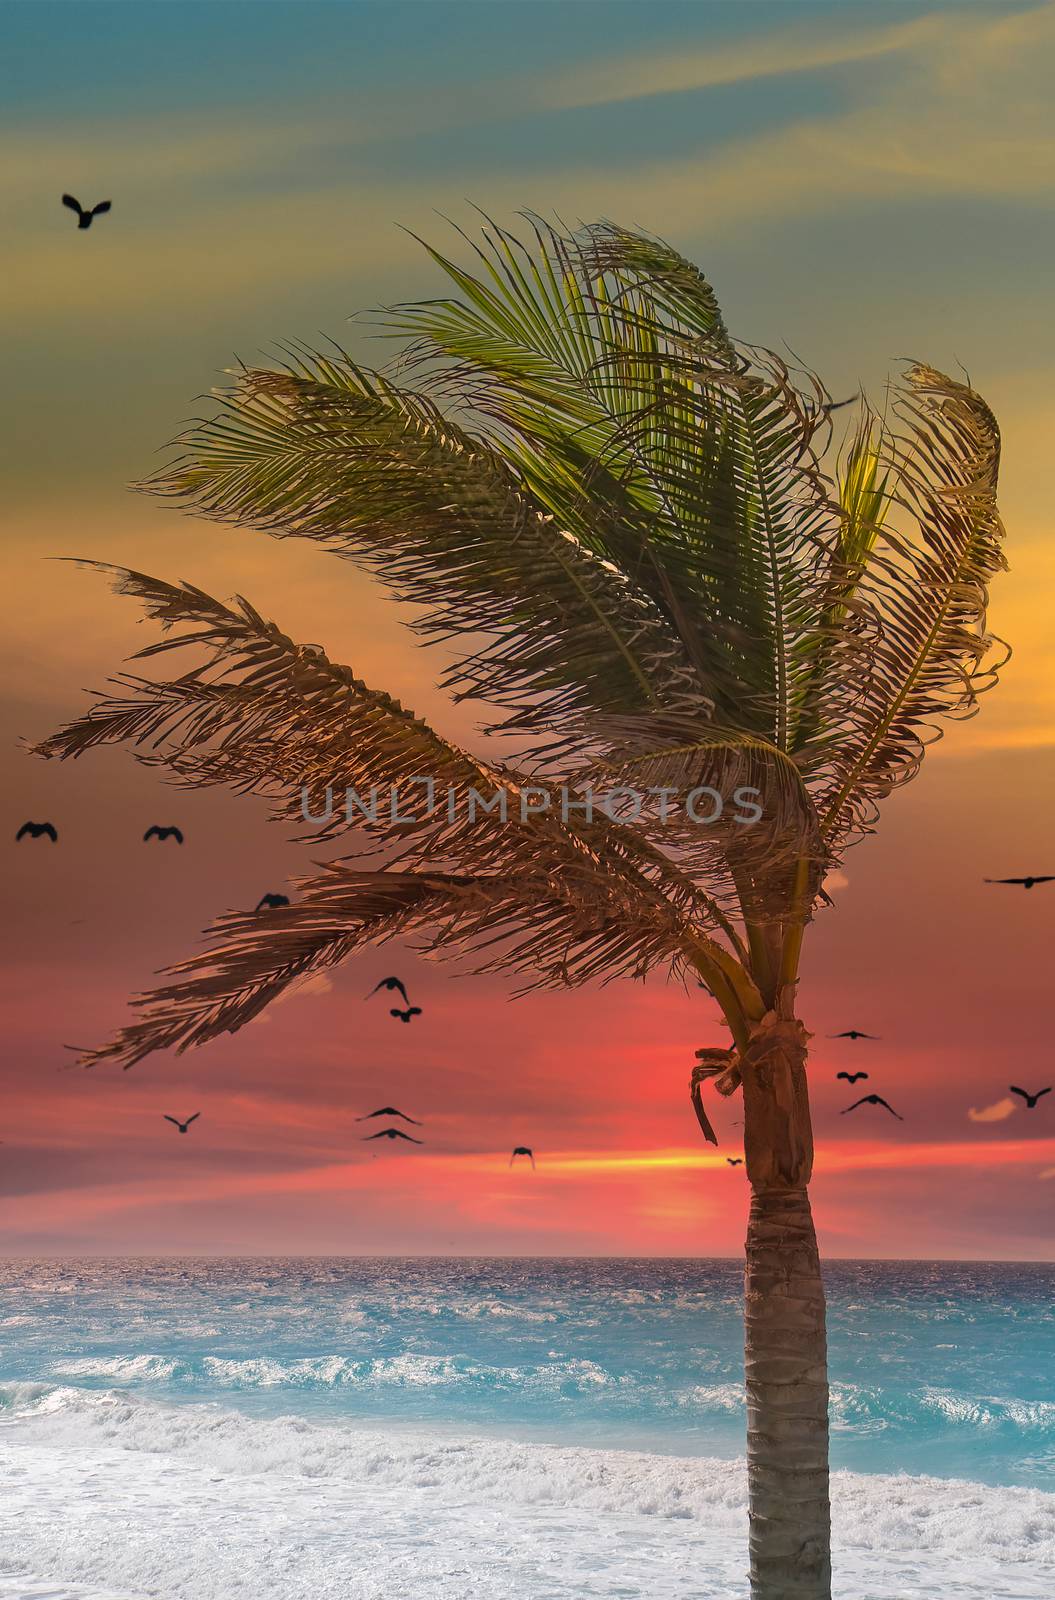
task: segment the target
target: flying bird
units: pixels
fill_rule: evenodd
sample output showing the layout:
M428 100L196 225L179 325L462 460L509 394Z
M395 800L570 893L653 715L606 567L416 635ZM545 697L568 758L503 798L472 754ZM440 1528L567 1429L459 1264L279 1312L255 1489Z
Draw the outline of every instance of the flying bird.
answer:
M77 213L79 229L84 230L90 227L94 216L105 214L110 211L112 202L108 200L98 203L87 211L72 195L62 194L62 204Z
M861 397L859 392L842 401L838 402L829 402L820 406L820 411L827 416L836 411L852 404Z
M1028 890L1037 884L1055 881L1055 874L1045 876L1029 876L1017 878L1015 877L997 880L986 878L985 882L991 884L1001 884L1021 886Z
M49 822L37 823L26 821L20 828L16 835L16 842L20 842L26 834L35 839L45 836L49 837L53 843L58 841L58 834L53 824Z
M414 1016L418 1016L422 1014L421 1008L416 1006L411 1006L405 1009L394 1008L390 1010L390 1015L395 1018L399 1018L404 1024L409 1023Z
M164 1114L164 1119L169 1121L178 1128L179 1134L186 1134L190 1125L200 1116L200 1112L194 1114L184 1122L180 1122L177 1118Z
M855 1029L851 1029L828 1037L833 1038L848 1038L853 1040L862 1039L877 1039L881 1036L874 1036Z
M743 1158L727 1158L725 1159L730 1166L735 1166L743 1164Z
M424 1141L405 1134L402 1130L390 1128L378 1132L372 1135L364 1136L364 1142L385 1138L391 1140L400 1139L421 1145Z
M181 846L184 841L184 837L180 829L176 826L166 826L152 825L145 833L143 837L145 843L155 836L162 842L173 836Z
M509 1165L511 1168L517 1157L526 1157L530 1159L533 1171L536 1167L534 1155L532 1150L528 1147L515 1147L510 1158Z
M865 1104L881 1106L899 1120L904 1120L880 1095L870 1094L863 1097L842 1112L841 1114L847 1114L861 1105Z
M1010 1092L1023 1098L1026 1102L1027 1109L1034 1109L1039 1099L1043 1096L1051 1092L1051 1086L1046 1087L1034 1094L1031 1094L1023 1089L1015 1086L1010 1086Z
M381 989L391 992L398 992L402 997L405 1004L409 1005L409 998L403 982L397 977L388 977L381 980L370 992L366 998L370 998Z
M411 1117L390 1105L355 1119L359 1122L385 1116L399 1117L413 1125L422 1126L421 1122Z
M267 893L262 898L255 909L258 911L265 906L272 909L282 906L288 906L290 902L287 896L281 894Z
M839 1071L836 1076L837 1080L846 1080L848 1083L853 1084L862 1079L868 1079L869 1075L866 1071L859 1071L854 1073L850 1073L845 1071Z

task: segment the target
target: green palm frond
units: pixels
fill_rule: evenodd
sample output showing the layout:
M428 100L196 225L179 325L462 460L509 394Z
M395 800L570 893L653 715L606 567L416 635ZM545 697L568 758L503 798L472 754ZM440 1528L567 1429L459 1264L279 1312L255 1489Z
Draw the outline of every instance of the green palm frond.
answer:
M341 358L307 357L283 370L246 370L211 418L201 421L179 441L182 454L147 486L213 518L255 526L277 536L310 538L358 562L423 611L414 625L427 639L483 635L486 642L449 669L444 686L509 710L508 727L562 730L595 712L659 705L705 708L708 690L660 611L626 574L596 556L540 506L490 445L461 431L426 398L403 390Z
M850 445L844 467L839 474L839 504L841 508L839 558L848 579L861 571L871 552L884 522L888 499L889 473L884 468L881 452L874 441L872 420L868 418Z
M806 681L803 694L803 709L796 732L795 760L804 774L818 773L858 710L871 673L881 622L873 605L859 598L859 591L881 531L889 513L889 472L884 469L879 441L883 429L867 410L836 475L840 516L837 549L829 567L822 612L804 662Z
M407 368L435 397L483 424L543 504L586 544L617 563L669 618L706 683L719 720L743 723L785 749L791 749L816 615L817 569L836 555L839 519L820 476L811 445L824 420L825 393L813 378L803 391L777 358L731 344L711 289L697 269L665 244L602 225L572 236L537 224L534 250L493 226L486 231L474 275L432 250L461 297L398 308L385 325L413 339Z

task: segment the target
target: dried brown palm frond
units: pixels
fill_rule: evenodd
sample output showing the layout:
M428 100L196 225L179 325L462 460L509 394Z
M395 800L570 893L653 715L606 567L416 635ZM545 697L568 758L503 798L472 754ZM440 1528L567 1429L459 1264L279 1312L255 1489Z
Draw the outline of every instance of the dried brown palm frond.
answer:
M241 792L266 795L275 802L273 814L305 826L312 817L312 838L327 839L348 831L351 822L399 843L403 862L441 864L450 871L516 871L522 864L558 873L584 856L596 861L603 853L615 867L693 916L701 927L736 935L717 907L667 856L596 810L589 821L582 806L562 816L561 795L542 810L543 788L504 763L486 765L441 736L388 695L371 689L348 668L331 662L320 646L300 646L241 599L231 608L192 586L166 584L141 573L95 564L113 577L116 591L138 597L168 635L137 653L137 660L189 648L207 652L207 660L169 682L127 676L116 681L125 697L98 695L91 709L35 747L45 757L76 757L100 743L129 742L140 760L160 766L189 786L227 785ZM342 803L347 791L356 796L352 807Z
M879 801L917 772L927 744L941 736L941 721L975 714L979 695L993 685L1009 652L985 627L989 582L1006 564L1003 526L995 503L1001 443L996 421L986 403L969 387L920 363L910 367L894 404L895 427L883 433L876 456L887 481L885 518L866 554L854 598L868 606L879 622L867 676L835 743L830 743L826 771L816 790L824 835L833 851L874 824ZM818 688L819 706L840 675L841 659L838 647L830 655L827 681Z
M606 871L584 862L577 873L554 878L542 870L509 877L396 872L358 872L342 863L332 863L319 876L296 884L300 898L292 905L278 908L263 921L253 914L231 913L221 918L208 933L210 948L166 970L170 980L134 1002L141 1015L103 1046L80 1057L86 1066L109 1060L127 1068L159 1048L182 1051L245 1026L292 983L339 964L365 946L418 933L427 952L467 954L476 971L532 972L532 987L575 984L627 974L640 977L659 966L681 976L707 957L707 943L672 907L662 914L643 906Z
M351 669L332 662L318 646L300 646L241 598L230 607L188 584L171 585L141 573L93 564L113 577L116 591L137 597L167 635L132 657L139 661L183 650L206 652L206 660L166 683L128 674L114 681L121 694L98 694L90 710L35 747L42 756L77 757L99 744L129 742L140 759L163 766L193 784L225 784L275 800L275 815L302 825L327 811L327 789L339 796L330 821L312 827L313 838L328 838L348 829L343 799L346 789L368 798L372 789L386 792L381 825L391 824L387 790L398 791L400 813L422 824L429 819L429 789L417 779L431 777L434 789L515 786L514 780L460 751L386 693L369 688ZM431 806L435 827L441 828L444 811Z

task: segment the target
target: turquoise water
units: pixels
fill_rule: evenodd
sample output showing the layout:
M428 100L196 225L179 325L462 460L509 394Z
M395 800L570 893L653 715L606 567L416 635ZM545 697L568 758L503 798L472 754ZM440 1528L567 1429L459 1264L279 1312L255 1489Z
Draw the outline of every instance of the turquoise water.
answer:
M472 1592L494 1600L746 1600L741 1336L742 1267L735 1261L252 1260L16 1262L0 1267L0 1598L7 1600L457 1600ZM829 1263L834 1560L838 1600L1036 1600L1055 1595L1055 1269L1047 1265Z
M8 1263L0 1296L0 1387L27 1382L130 1391L165 1403L215 1401L253 1413L481 1427L517 1437L588 1442L679 1454L739 1455L743 1449L742 1346L742 1267L734 1261L256 1260ZM858 1471L928 1473L989 1483L1055 1488L1055 1268L1045 1265L836 1262L827 1267L834 1464Z

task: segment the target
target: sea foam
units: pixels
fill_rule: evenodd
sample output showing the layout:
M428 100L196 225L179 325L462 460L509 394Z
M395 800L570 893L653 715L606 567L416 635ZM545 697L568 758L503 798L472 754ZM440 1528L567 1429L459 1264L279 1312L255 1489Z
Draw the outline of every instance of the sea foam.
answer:
M163 1406L119 1391L25 1385L2 1412L10 1527L0 1574L34 1574L33 1582L92 1586L104 1600L153 1595L178 1600L453 1600L475 1590L497 1600L556 1600L569 1596L648 1596L650 1600L732 1600L745 1595L746 1490L742 1463L414 1431L314 1424L300 1417L255 1418L206 1405ZM837 1473L832 1478L838 1595L857 1600L1040 1600L1055 1591L1055 1494L921 1477ZM27 1586L10 1594L48 1594Z

